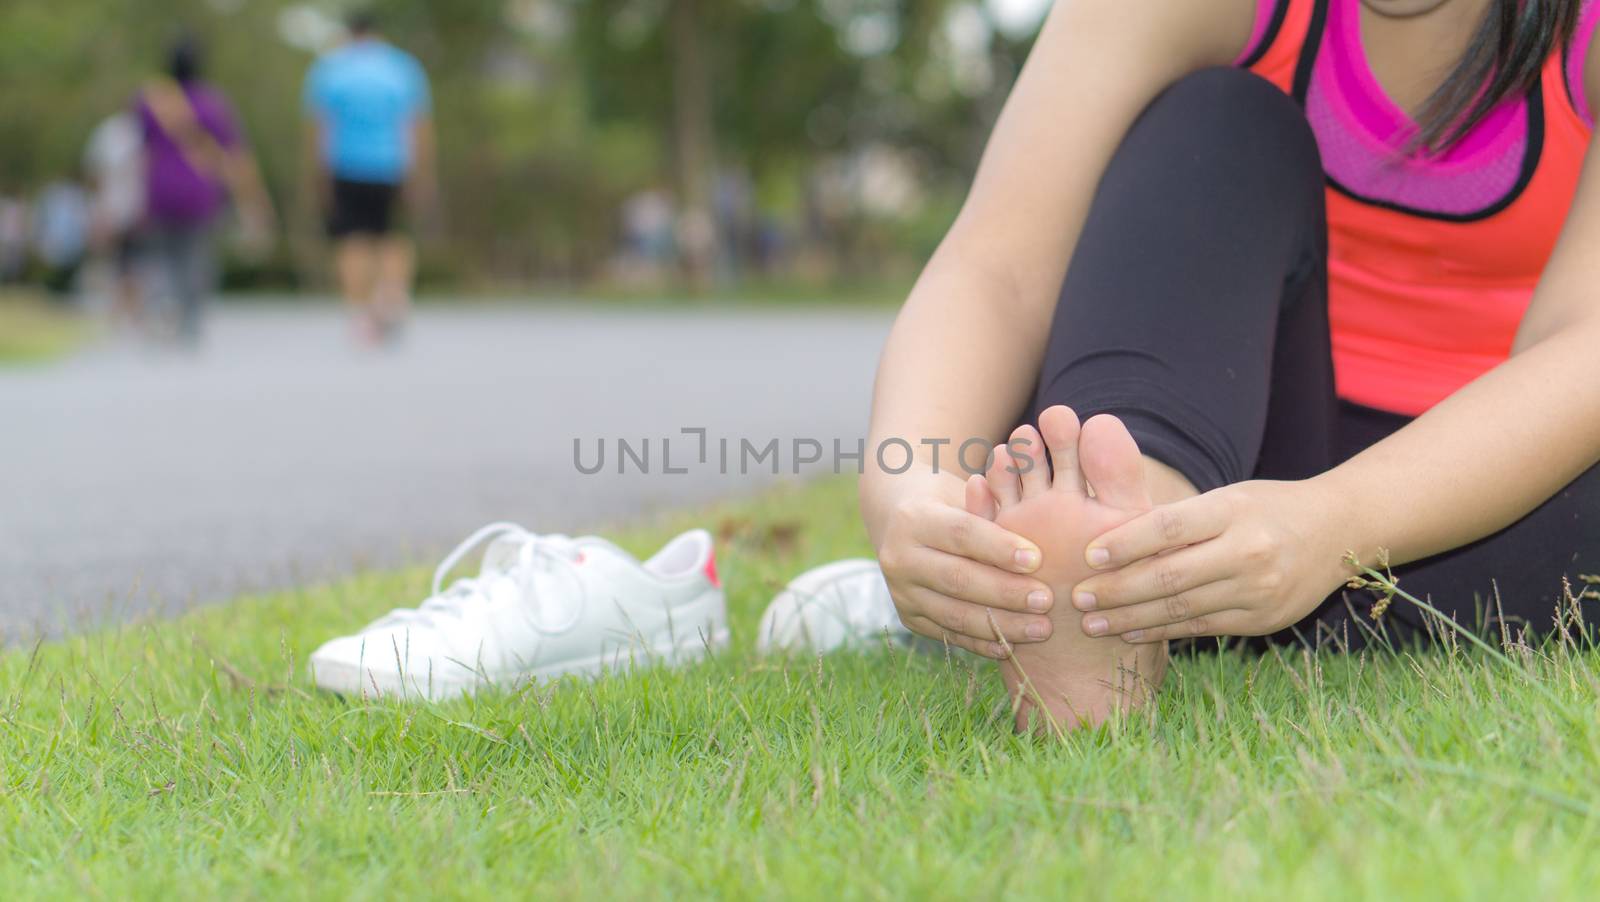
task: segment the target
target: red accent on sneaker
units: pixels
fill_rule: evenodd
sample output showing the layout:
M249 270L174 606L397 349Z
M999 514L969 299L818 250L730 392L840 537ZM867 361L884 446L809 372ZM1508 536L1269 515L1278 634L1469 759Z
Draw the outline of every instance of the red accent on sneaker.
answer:
M719 588L722 586L716 566L715 555L714 551L709 551L707 561L704 570L706 576L713 586Z

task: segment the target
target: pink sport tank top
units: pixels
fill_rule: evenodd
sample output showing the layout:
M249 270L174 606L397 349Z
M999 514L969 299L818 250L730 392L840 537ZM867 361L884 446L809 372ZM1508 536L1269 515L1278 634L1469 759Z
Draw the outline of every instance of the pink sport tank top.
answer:
M1329 227L1329 310L1338 395L1353 402L1408 415L1419 414L1507 358L1518 327L1571 206L1593 122L1584 92L1584 63L1600 10L1600 0L1585 0L1575 41L1551 55L1538 86L1525 97L1504 103L1447 153L1433 158L1402 153L1417 126L1385 93L1368 65L1361 42L1360 0L1259 0L1254 35L1238 65L1264 76L1301 103L1317 138L1325 170Z

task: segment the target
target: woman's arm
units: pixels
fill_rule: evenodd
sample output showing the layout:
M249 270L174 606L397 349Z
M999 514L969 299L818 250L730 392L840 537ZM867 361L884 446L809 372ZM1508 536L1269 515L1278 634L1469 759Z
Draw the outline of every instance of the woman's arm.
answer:
M225 161L224 172L231 194L239 200L242 214L250 219L250 228L257 231L261 239L270 241L277 224L276 210L254 154L244 146L232 150Z
M1396 562L1410 561L1463 545L1511 525L1600 460L1600 375L1593 358L1600 345L1600 154L1592 141L1574 206L1521 327L1510 359L1397 432L1323 477L1329 491L1346 499L1345 543L1369 562L1377 548L1387 548Z
M1130 641L1153 641L1174 636L1270 633L1297 621L1350 574L1340 560L1348 548L1370 565L1382 548L1397 565L1464 545L1514 523L1600 460L1600 376L1593 359L1600 342L1600 153L1591 146L1571 213L1519 331L1511 358L1384 440L1327 473L1304 482L1246 482L1156 510L1108 533L1088 548L1091 566L1125 569L1087 580L1079 589L1094 596L1107 634L1135 632Z
M1059 288L1096 186L1115 148L1138 113L1165 87L1194 70L1231 61L1247 43L1255 7L1251 0L1059 0L997 124L962 212L923 273L895 324L882 358L876 386L869 449L888 439L901 438L917 450L916 464L901 476L877 470L873 459L861 481L861 507L904 622L916 632L953 641L978 653L999 656L986 606L1009 641L1031 641L1025 626L1049 622L1017 612L1048 610L1048 588L1028 575L1040 562L1036 546L962 510L964 476L955 451L968 437L1002 441L1025 406L1039 367Z

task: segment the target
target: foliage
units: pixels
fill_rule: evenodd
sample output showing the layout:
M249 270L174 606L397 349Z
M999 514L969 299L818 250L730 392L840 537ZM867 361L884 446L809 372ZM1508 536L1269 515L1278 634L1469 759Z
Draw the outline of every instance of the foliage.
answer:
M614 250L621 201L643 188L674 187L674 73L666 16L675 0L380 0L371 4L390 39L417 54L434 79L446 221L429 249L433 268L467 278L580 280L598 275ZM711 159L722 169L747 173L763 215L822 252L875 261L888 254L915 261L929 242L901 239L941 229L976 160L982 136L1026 43L993 37L1000 78L977 94L953 86L942 24L956 0L692 0L712 97ZM89 132L98 120L129 101L180 28L193 29L208 43L212 77L235 101L270 183L297 236L314 234L316 217L302 184L300 80L313 55L285 38L285 18L311 12L330 22L356 4L337 0L98 0L12 0L0 6L0 158L0 192L24 192L75 171ZM874 145L902 149L932 203L906 221L875 224L868 215L817 216L817 173ZM863 17L887 26L894 40L869 52L847 46Z

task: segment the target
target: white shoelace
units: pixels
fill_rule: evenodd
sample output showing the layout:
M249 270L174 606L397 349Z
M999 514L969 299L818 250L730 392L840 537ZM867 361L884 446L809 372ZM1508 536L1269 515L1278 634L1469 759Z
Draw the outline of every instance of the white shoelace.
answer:
M382 626L401 623L434 626L441 618L460 619L467 607L485 603L491 598L494 584L508 578L517 584L525 596L536 602L538 593L533 590L541 575L560 570L574 571L582 553L568 537L560 535L541 536L510 522L497 522L479 529L457 546L439 565L433 577L431 596L416 609L396 609L379 622ZM442 590L443 581L465 556L481 544L506 539L516 543L516 562L504 570L483 576L461 578ZM574 628L583 614L581 605L573 605L566 622L551 626L530 618L531 625L540 632L553 635Z

